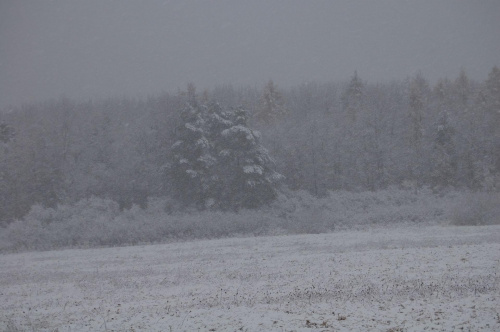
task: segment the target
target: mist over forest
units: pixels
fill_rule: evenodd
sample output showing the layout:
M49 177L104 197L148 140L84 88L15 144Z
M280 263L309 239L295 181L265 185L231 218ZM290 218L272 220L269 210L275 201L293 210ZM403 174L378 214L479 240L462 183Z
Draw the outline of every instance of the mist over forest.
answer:
M500 25L498 0L374 0L248 0L145 0L0 0L0 331L382 331L500 331Z
M315 197L323 197L333 191L376 191L393 187L412 189L427 187L437 191L451 189L498 192L500 164L500 118L498 110L500 103L500 70L495 66L486 79L478 82L469 79L463 70L453 79L444 78L431 86L421 74L385 84L366 82L355 72L348 82L317 83L311 82L283 90L271 80L263 87L236 87L227 85L199 92L193 84L172 94L165 93L144 98L112 98L78 102L65 98L30 104L4 110L1 117L1 219L4 226L26 214L34 204L54 208L59 204L72 204L91 197L111 199L119 204L120 209L128 209L135 205L145 208L150 198L170 196L178 210L188 208L237 211L242 208L255 208L272 202L281 187L294 191L305 190ZM248 136L240 141L237 135L223 139L222 130L244 126L253 135L254 147L245 146ZM248 170L239 174L238 168L259 166L258 174ZM246 196L229 204L229 199L241 194ZM198 162L201 157L213 158L205 163ZM258 152L267 160L256 161ZM236 119L234 114L238 109L243 117ZM201 138L206 140L204 148L199 146ZM236 177L244 183L235 185ZM234 156L224 158L223 152ZM198 126L190 131L188 125ZM250 180L257 184L248 186Z
M498 193L500 173L500 120L499 23L495 14L500 7L494 0L475 4L459 1L435 3L406 2L346 2L256 1L251 3L170 1L135 2L89 1L80 4L56 0L48 2L6 0L0 4L0 226L14 228L47 230L69 227L68 219L74 218L74 230L83 228L85 213L118 216L147 212L159 216L222 213L244 214L258 211L274 220L251 226L252 232L270 233L272 228L314 230L310 217L289 216L299 211L298 202L309 202L308 210L328 211L322 231L338 227L342 213L329 210L348 195L389 195L443 197L451 193ZM189 238L175 227L158 233ZM453 210L447 202L441 216ZM65 244L82 242L78 237ZM403 220L421 219L407 216Z

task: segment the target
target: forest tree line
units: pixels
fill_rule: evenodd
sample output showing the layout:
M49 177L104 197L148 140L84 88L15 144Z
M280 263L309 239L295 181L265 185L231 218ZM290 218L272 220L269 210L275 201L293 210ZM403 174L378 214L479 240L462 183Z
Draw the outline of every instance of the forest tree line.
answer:
M420 74L390 83L366 83L356 72L347 83L306 83L284 90L271 81L262 88L223 86L199 92L190 84L186 90L140 98L112 98L77 102L66 98L2 109L0 113L0 225L5 225L25 215L35 203L51 208L61 204L70 204L92 196L113 199L125 210L134 204L145 207L149 197L170 196L175 199L178 193L171 169L176 157L174 146L179 138L183 111L190 105L219 105L223 109L234 107L246 110L248 127L261 133L260 139L273 161L273 169L284 176L283 185L293 190L306 190L316 196L323 196L334 190L359 191L374 191L394 186L416 189L426 186L436 189L454 188L482 191L498 191L500 186L500 70L495 66L483 82L474 82L462 70L455 79L442 79L432 85Z

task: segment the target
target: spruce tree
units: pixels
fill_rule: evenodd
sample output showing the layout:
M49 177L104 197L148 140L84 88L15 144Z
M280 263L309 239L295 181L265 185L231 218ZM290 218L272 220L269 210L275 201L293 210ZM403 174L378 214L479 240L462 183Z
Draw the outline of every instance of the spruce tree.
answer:
M247 126L248 116L245 110L238 108L225 113L226 119L233 125L217 134L216 146L220 165L217 169L220 173L219 178L223 178L224 183L220 196L222 207L235 209L244 208L256 208L273 200L277 194L276 186L284 177L274 170L274 162L269 155L268 150L260 144L260 132L251 130Z
M207 208L229 210L237 210L241 208L256 208L273 200L277 194L277 185L284 177L274 170L274 163L267 150L260 143L260 133L247 128L248 117L247 112L241 108L235 109L223 109L218 103L212 103L207 106L194 104L190 104L181 114L182 122L177 131L178 140L172 146L172 158L171 175L174 192L184 205L194 205L201 209Z
M256 120L264 124L269 124L275 122L279 119L284 117L289 111L286 109L282 94L279 91L276 85L271 79L266 86L265 86L260 99L256 115Z
M363 106L363 94L364 86L361 80L358 75L356 70L346 90L342 96L343 107L349 119L352 123L356 122L358 115L362 110Z
M180 201L186 206L194 204L200 209L210 205L213 200L211 193L213 185L211 179L212 167L215 166L216 160L211 154L211 144L207 137L206 128L206 107L195 104L189 104L181 113L182 124L177 128L177 136L178 140L172 145L172 162L170 170L171 181L175 193Z

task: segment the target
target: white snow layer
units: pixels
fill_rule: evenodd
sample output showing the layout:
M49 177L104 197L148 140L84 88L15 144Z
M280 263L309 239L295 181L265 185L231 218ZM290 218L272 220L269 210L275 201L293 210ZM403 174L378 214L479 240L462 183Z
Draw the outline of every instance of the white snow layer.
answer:
M246 127L241 125L237 125L227 129L223 130L221 134L223 135L221 136L227 137L228 135L232 135L242 133L245 135L246 139L250 141L254 140L254 135L253 131Z
M499 294L500 272L500 226L468 227L434 227L404 228L341 232L331 234L229 239L160 245L80 250L70 250L0 255L0 330L45 331L391 331L500 331L500 309Z
M258 165L245 165L247 166L243 166L243 169L244 173L249 174L254 174L254 173L262 175L264 171L262 167Z

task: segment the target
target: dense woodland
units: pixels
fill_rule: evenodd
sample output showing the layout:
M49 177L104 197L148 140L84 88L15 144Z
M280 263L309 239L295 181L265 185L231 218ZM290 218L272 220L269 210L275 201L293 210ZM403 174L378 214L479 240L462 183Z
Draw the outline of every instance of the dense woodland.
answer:
M122 210L136 205L146 207L149 198L169 196L180 201L180 208L190 206L185 201L193 194L178 192L185 184L180 183L175 165L180 161L176 147L186 122L186 110L218 108L223 120L239 121L234 110L244 110L244 123L265 153L266 164L262 169L274 176L283 188L309 191L313 196L323 197L330 191L375 191L395 186L416 190L427 187L437 191L452 188L480 191L499 191L500 184L500 70L495 66L484 81L478 82L469 79L463 70L454 79L443 79L432 85L420 74L390 83L367 83L356 72L348 82L334 83L306 83L284 90L271 81L263 87L243 87L221 86L209 91L197 91L192 83L186 90L141 98L114 98L76 102L67 98L3 109L0 114L0 221L3 226L23 216L36 204L51 208L63 203L69 205L93 196L110 199L118 203ZM227 185L231 170L221 171L229 163L222 160L216 168L220 173L211 180ZM228 193L215 184L222 201L238 196L238 188ZM206 203L194 205L199 209L226 209L230 207ZM261 205L241 200L229 208L252 207ZM241 146L232 146L236 154Z

